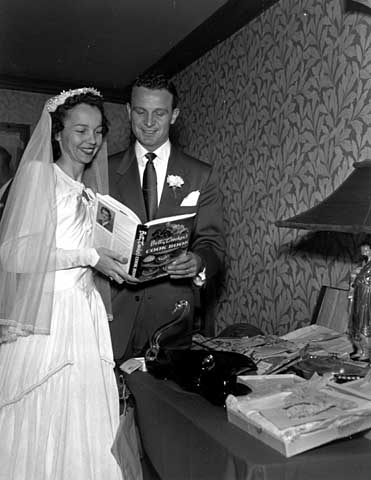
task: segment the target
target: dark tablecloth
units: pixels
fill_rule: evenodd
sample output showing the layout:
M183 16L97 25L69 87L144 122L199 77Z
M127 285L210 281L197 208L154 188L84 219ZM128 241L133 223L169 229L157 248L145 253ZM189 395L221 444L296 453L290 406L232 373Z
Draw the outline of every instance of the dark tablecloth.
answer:
M241 480L339 480L343 479L366 480L371 479L371 442L358 435L350 439L339 440L288 459L227 421L226 411L221 407L214 406L198 395L186 392L174 383L155 379L149 373L135 372L127 377L127 383L135 398L138 422L144 448L146 453L162 480Z

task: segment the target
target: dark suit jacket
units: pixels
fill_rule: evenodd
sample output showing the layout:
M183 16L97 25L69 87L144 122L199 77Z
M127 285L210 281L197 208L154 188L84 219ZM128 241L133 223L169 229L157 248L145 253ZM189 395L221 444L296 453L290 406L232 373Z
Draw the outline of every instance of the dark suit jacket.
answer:
M172 146L162 194L156 218L195 212L197 213L191 240L190 250L200 255L206 268L207 277L211 278L219 273L223 265L224 245L223 223L218 188L211 166L184 153ZM183 299L190 301L193 317L194 299L193 283L189 279L182 281L173 281L169 279L161 279L157 281L137 286L122 285L113 287L113 311L114 319L110 324L115 359L122 358L129 343L144 344L158 327L169 321L176 301ZM147 221L138 168L134 147L132 146L123 154L111 156L109 162L110 184L110 195L132 209L143 222ZM199 190L200 195L196 206L180 206L183 200L189 193ZM166 181L168 175L178 175L185 181L181 188L172 189ZM192 317L182 333L186 335L192 330Z

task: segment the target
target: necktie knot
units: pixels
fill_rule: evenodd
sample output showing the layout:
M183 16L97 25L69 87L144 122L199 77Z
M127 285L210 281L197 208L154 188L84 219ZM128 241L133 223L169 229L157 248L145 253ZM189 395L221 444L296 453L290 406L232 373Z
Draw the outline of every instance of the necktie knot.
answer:
M145 156L148 160L150 162L154 162L152 161L156 158L156 154L152 152L147 152L145 155Z

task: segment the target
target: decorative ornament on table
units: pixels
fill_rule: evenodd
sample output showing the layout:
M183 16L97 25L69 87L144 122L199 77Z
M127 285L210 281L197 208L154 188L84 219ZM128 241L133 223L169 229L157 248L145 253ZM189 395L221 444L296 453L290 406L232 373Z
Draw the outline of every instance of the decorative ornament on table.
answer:
M178 188L180 189L184 183L184 181L181 176L175 175L168 175L167 178L167 182L169 186L173 191L175 198L176 198Z

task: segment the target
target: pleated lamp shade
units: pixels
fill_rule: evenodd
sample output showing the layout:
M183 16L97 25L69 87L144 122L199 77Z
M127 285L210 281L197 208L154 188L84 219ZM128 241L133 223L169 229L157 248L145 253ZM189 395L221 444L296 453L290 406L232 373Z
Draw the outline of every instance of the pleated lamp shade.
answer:
M281 220L275 222L276 226L281 227L320 231L331 231L357 233L371 233L371 161L365 161L354 163L354 170L344 182L329 196L319 204L302 213L287 219Z

